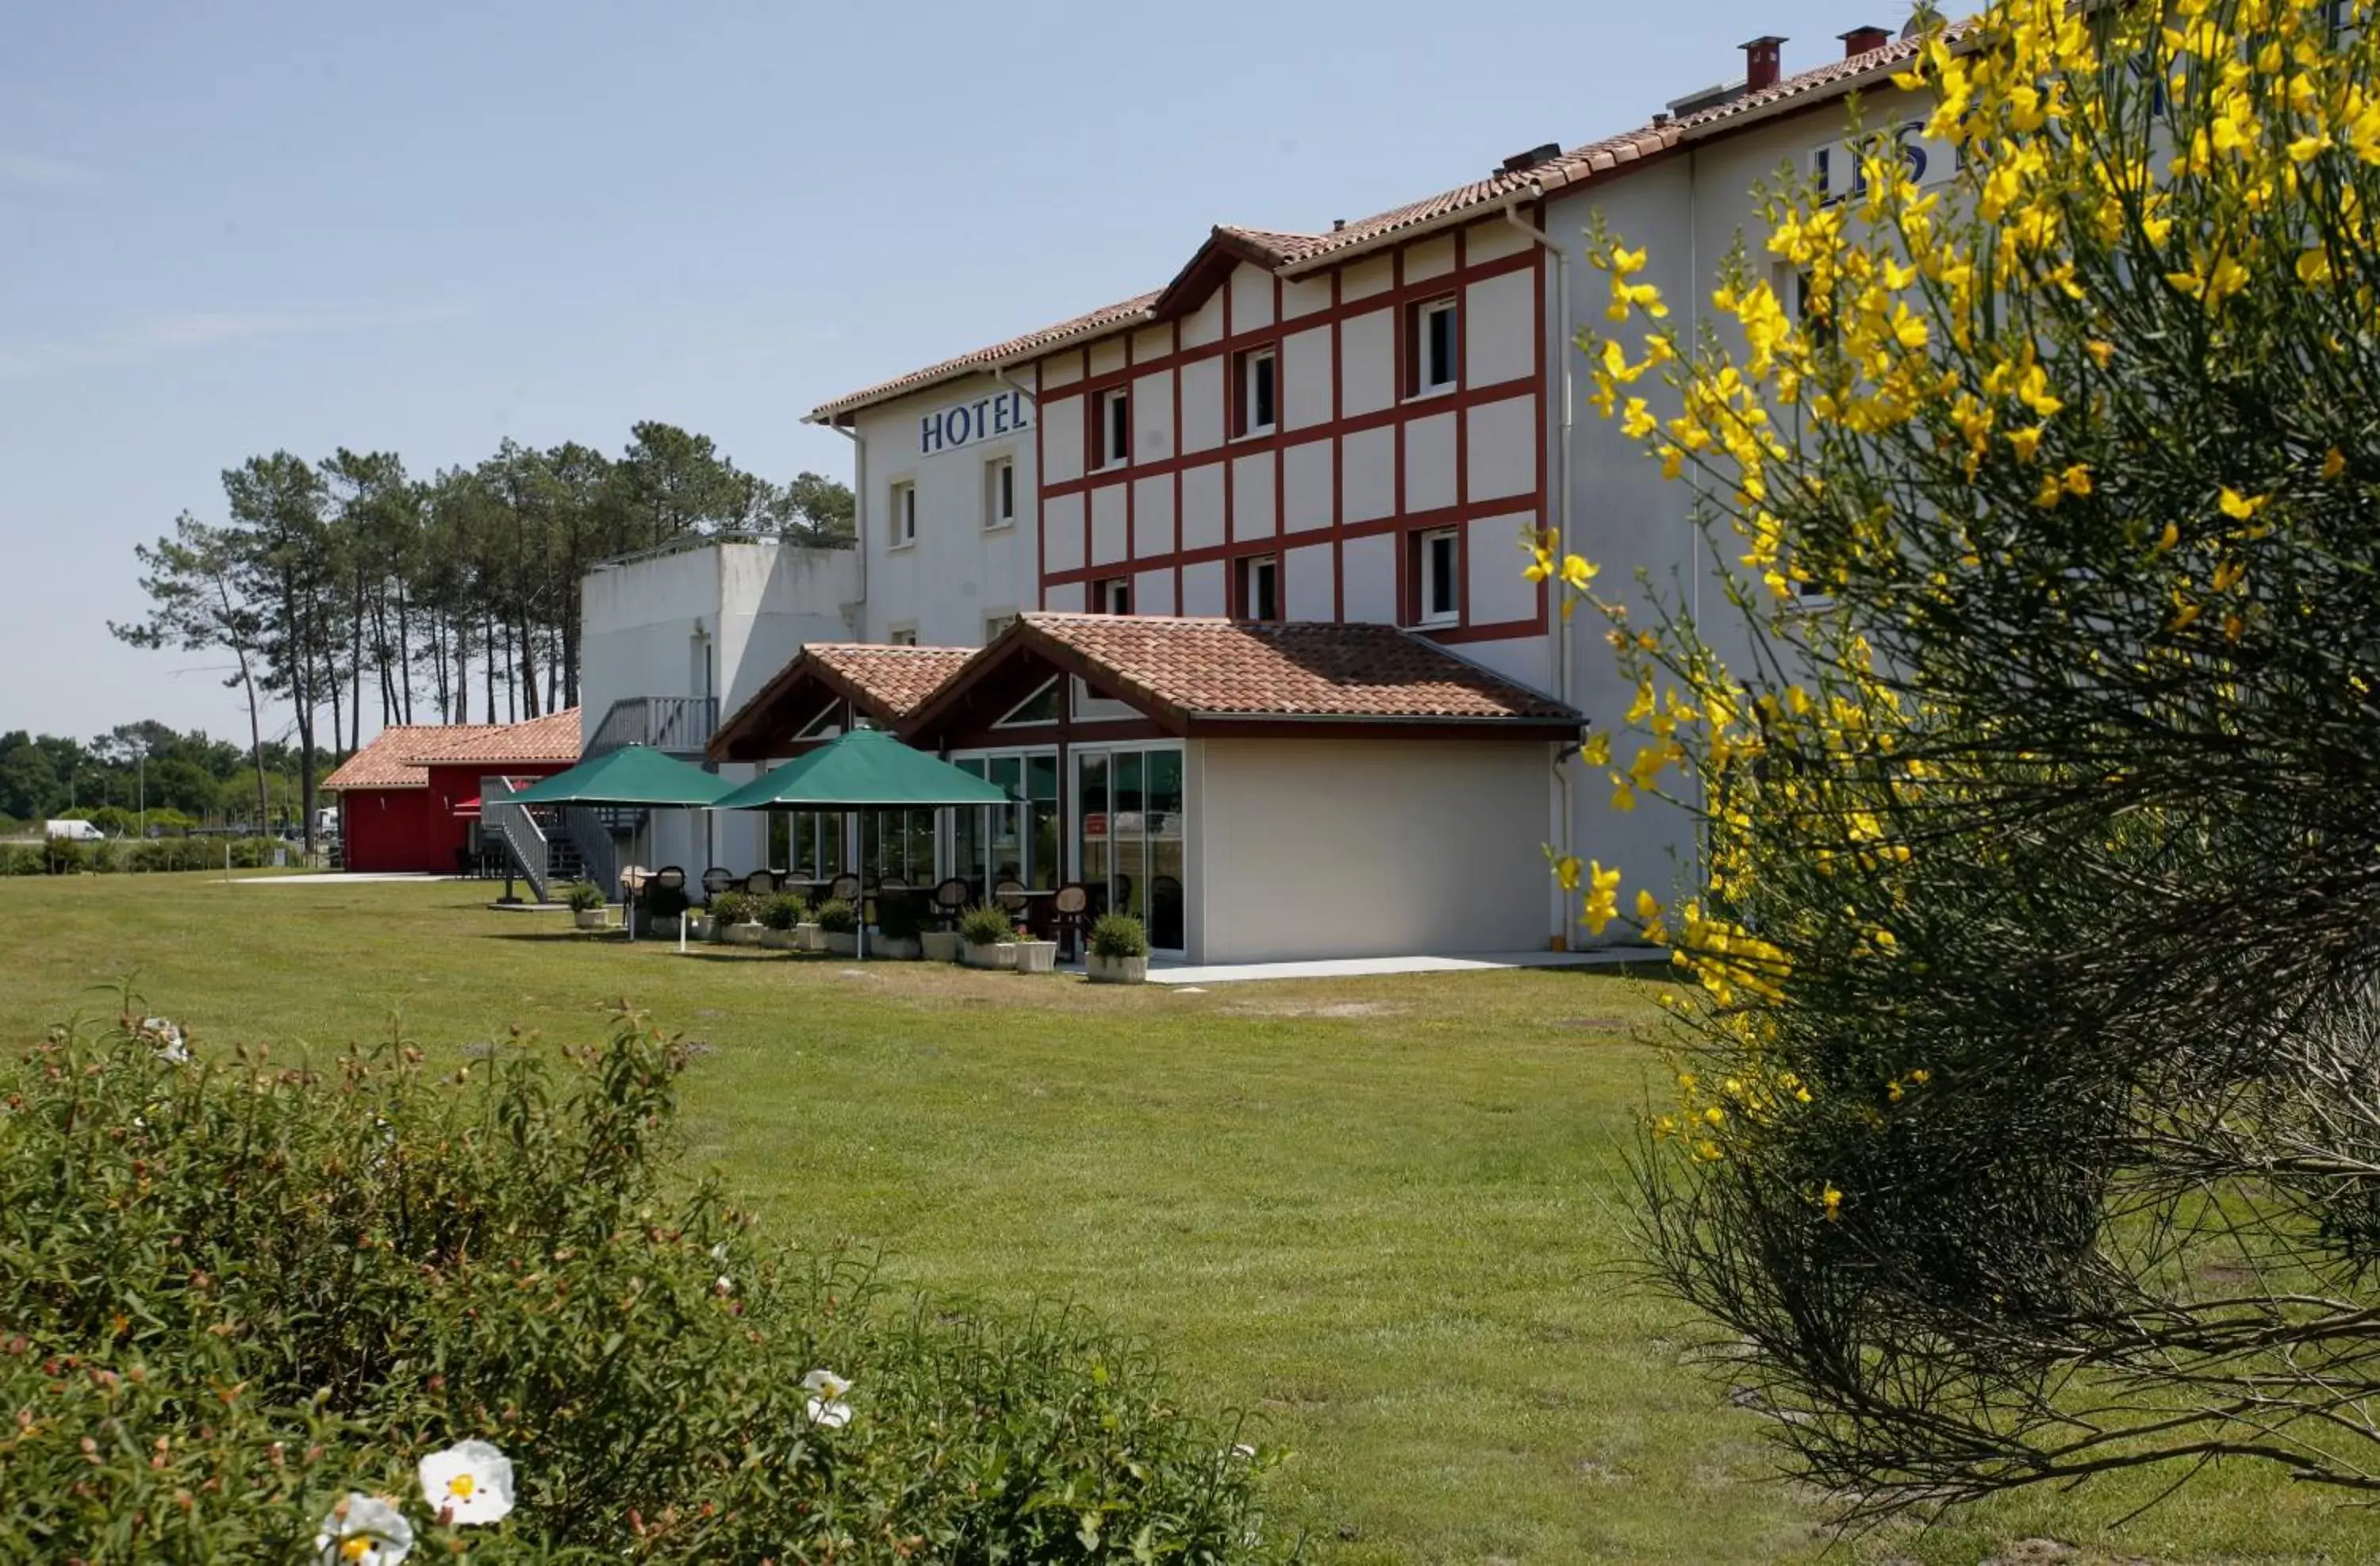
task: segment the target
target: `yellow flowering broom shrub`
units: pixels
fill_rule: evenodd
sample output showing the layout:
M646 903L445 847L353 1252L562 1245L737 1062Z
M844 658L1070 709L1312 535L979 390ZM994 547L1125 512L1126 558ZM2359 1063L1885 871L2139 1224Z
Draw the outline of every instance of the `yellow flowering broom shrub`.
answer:
M1611 598L1550 538L1532 568L1600 619L1638 694L1625 734L1595 749L1622 807L1651 792L1694 809L1704 837L1690 887L1592 886L1590 921L1642 929L1693 980L1673 1007L1678 1092L1650 1121L1645 1220L1661 1278L1721 1328L1803 1473L1867 1511L2211 1457L2269 1463L2311 1484L2380 1488L2380 98L2370 0L2168 0L2161 6L2003 0L1973 22L1934 31L1897 85L1959 155L1955 180L1921 190L1888 140L1873 143L1859 188L1832 201L1784 174L1701 311L1637 282L1645 255L1597 231L1589 250L1613 285L1607 333L1585 341L1596 405L1694 498L1730 607L1697 623L1666 589Z

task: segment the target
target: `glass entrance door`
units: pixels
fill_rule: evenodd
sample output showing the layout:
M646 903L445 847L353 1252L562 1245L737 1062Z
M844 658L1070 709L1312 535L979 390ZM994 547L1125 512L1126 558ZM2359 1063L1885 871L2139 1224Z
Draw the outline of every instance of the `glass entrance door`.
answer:
M1075 848L1079 878L1090 892L1092 913L1123 913L1143 920L1152 949L1177 953L1184 949L1184 812L1183 751L1177 745L1153 747L1075 748Z

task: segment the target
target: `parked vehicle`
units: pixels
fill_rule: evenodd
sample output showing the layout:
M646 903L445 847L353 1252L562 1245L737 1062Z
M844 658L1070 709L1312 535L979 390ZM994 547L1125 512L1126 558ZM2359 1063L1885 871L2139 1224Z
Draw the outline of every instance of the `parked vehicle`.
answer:
M104 841L106 835L94 822L79 819L53 819L45 821L45 835L48 840L90 843Z

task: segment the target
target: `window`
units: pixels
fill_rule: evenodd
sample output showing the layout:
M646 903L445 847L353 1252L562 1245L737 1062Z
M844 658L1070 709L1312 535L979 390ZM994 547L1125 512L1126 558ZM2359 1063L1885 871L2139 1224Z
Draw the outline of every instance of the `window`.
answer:
M1269 433L1277 427L1278 358L1274 348L1247 349L1235 356L1233 433L1238 436Z
M984 626L984 638L987 645L1000 637L1016 623L1017 617L1014 613L1000 613L986 616Z
M1015 466L1013 458L1000 457L986 463L984 480L984 525L987 530L1013 526L1016 518L1015 499Z
M1091 591L1091 613L1128 616L1131 613L1131 583L1128 577L1118 577L1094 582Z
M1095 429L1093 432L1094 467L1105 467L1128 462L1131 450L1130 400L1128 389L1118 387L1098 394L1094 400Z
M892 646L913 647L918 645L918 632L914 625L888 628L887 642Z
M1444 528L1416 534L1415 580L1417 588L1417 623L1424 625L1451 625L1460 619L1460 563L1457 530Z
M889 547L899 548L914 543L917 536L917 507L916 486L912 480L893 483L891 489L891 528Z
M1409 378L1411 395L1423 395L1453 387L1458 382L1457 300L1449 297L1415 307L1410 323L1411 360Z
M1236 564L1236 612L1239 618L1254 621L1273 621L1280 618L1278 557L1270 555L1243 557Z
M1052 675L992 725L996 727L1031 726L1054 722L1060 719L1062 708L1058 679Z

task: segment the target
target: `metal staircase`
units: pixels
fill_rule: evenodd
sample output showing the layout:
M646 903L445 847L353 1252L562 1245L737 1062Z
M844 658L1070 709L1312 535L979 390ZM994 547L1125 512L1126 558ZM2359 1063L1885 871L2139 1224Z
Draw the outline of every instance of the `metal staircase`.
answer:
M609 896L617 894L621 839L633 835L649 813L641 810L576 807L542 812L507 803L514 791L503 778L483 779L481 825L501 843L515 869L540 902L551 901L553 888L579 879L589 880ZM699 762L717 724L718 704L713 698L639 697L614 700L583 749L583 759L591 759L631 745L641 745Z

